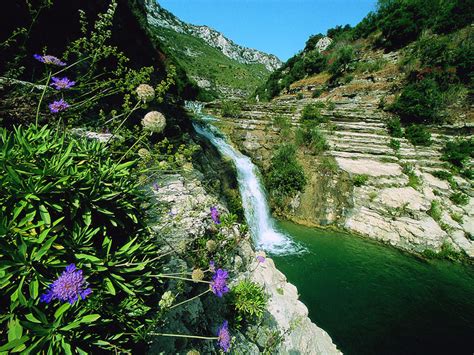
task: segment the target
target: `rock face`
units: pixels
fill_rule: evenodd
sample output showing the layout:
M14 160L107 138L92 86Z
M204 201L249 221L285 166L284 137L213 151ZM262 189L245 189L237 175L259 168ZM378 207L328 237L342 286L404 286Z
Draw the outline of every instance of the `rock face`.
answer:
M312 91L323 87L329 78L323 73L292 84L288 93L275 98L272 102L243 105L240 115L231 119L222 117L220 125L237 147L252 158L264 171L268 168L272 154L278 144L294 141L294 131L299 127L301 112L305 105L316 102L322 105L321 114L329 122L320 126L320 131L324 134L329 145L329 150L317 156L302 146L298 150L298 160L303 167L308 181L306 188L289 205L287 217L297 222L309 225L322 225L331 224L411 252L422 252L427 249L437 251L448 245L474 259L473 227L474 223L474 192L471 182L459 176L453 175L457 187L437 178L433 174L438 171L447 172L445 162L441 160L442 150L446 142L458 136L473 137L469 126L430 126L433 143L428 147L413 146L406 138L397 138L401 149L395 150L388 145L392 139L386 128L386 122L390 115L379 107L381 100L393 100L394 87L400 84L403 77L396 64L398 52L387 53L371 53L370 61L380 57L387 62L377 73L356 73L350 83L334 87L317 98L313 98ZM454 204L450 198L455 193L462 193L468 196L469 202L465 207ZM321 164L324 158L333 158L336 165L329 170L327 164ZM209 112L219 115L218 104L208 106ZM363 178L360 187L352 183L359 177ZM277 123L286 119L287 127L283 128ZM431 211L432 206L442 212Z
M147 18L150 25L157 27L162 27L174 30L179 33L186 33L204 40L208 45L221 51L224 55L241 63L248 64L263 64L268 71L274 71L280 67L282 63L275 55L267 54L257 50L244 47L236 44L221 33L207 26L199 26L185 23L168 11L163 8L154 0L146 0Z
M272 260L268 258L262 263L258 262L249 235L240 233L239 224L221 230L229 238L239 239L239 245L233 258L234 267L230 274L234 284L242 279L249 279L261 285L268 297L268 304L262 321L256 326L243 333L233 329L232 334L234 341L232 347L233 353L252 354L260 354L271 345L272 353L281 354L340 354L327 333L315 325L308 317L308 310L298 299L298 293L296 287L288 283L285 276L277 270ZM159 220L152 228L168 241L168 245L182 249L191 241L203 236L212 223L208 206L217 206L221 213L227 212L219 197L207 192L202 181L206 180L202 174L195 170L184 175L180 174L171 175L159 179L158 186L153 192L160 203ZM199 298L176 317L190 317L199 323L203 308ZM163 353L164 346L161 341L153 345L150 353ZM211 347L203 353L215 353Z
M326 36L326 37L321 38L316 44L315 49L319 50L318 51L318 52L322 52L326 50L332 42L332 39Z
M268 311L273 317L278 327L285 335L280 345L278 353L281 354L342 354L333 343L329 335L323 330L310 321L308 317L308 310L304 304L298 300L298 292L295 286L287 282L285 277L274 265L273 260L267 258L264 262L260 263L254 259L249 266L249 278L263 287L265 291L269 296Z

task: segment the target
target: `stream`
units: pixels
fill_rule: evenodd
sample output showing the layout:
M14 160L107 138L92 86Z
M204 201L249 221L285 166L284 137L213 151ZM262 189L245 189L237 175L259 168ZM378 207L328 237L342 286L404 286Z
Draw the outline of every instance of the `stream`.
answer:
M205 124L193 123L195 130L217 148L222 155L232 160L236 166L238 183L245 212L245 217L257 249L264 249L271 255L277 266L298 289L302 300L308 308L311 320L328 332L337 346L346 354L474 354L474 267L441 260L422 260L393 248L365 239L343 233L306 227L287 222L278 222L272 218L258 169L250 159L232 147L211 123L216 118L200 114L200 107L195 104L187 104L188 108L193 110Z

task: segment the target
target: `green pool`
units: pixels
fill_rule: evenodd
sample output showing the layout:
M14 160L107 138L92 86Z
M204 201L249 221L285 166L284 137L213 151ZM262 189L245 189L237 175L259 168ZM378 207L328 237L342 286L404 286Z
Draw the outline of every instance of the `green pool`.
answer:
M380 245L364 239L340 233L309 228L282 221L278 226L295 240L307 248L308 252L301 255L273 256L276 265L298 289L302 300L308 307L310 318L329 333L336 344L346 354L474 354L474 267L439 260L423 261L392 248Z

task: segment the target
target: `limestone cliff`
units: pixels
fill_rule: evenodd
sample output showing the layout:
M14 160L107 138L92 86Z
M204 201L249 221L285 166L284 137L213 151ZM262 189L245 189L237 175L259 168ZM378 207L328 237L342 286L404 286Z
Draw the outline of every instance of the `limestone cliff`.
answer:
M380 103L391 101L401 84L403 76L398 66L399 52L368 51L364 60L383 61L384 65L376 72L356 72L350 82L329 88L318 97L312 93L328 85L329 76L325 73L304 79L291 85L290 90L268 103L243 104L240 113L234 117L222 117L221 127L240 150L249 155L264 171L268 168L272 154L278 144L294 139L294 132L300 125L301 110L309 103L321 103L321 115L328 121L320 126L329 144L329 150L318 155L302 147L298 150L298 160L303 167L309 182L304 190L292 200L283 215L292 220L309 225L323 225L332 224L356 233L384 242L411 252L438 251L449 246L474 258L474 191L470 181L458 175L454 175L455 184L450 184L434 176L435 172L446 171L446 163L441 160L442 148L446 142L461 136L465 138L472 137L472 126L468 123L456 125L427 126L432 135L433 144L428 147L414 146L406 138L400 138L400 149L395 150L389 146L391 138L387 130L386 122L391 116ZM457 191L469 196L469 202L465 206L455 204L450 198ZM208 105L208 111L220 115L219 104ZM283 117L290 123L290 130L278 126ZM363 177L363 181L354 183L358 177ZM433 206L441 212L434 215ZM472 118L472 112L468 111L465 115ZM328 159L336 163L332 167Z

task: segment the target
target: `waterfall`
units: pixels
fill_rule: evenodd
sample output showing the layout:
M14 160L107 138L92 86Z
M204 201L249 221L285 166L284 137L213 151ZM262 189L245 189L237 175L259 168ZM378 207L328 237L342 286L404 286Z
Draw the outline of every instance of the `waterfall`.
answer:
M222 155L231 159L235 165L237 172L237 177L240 194L241 194L245 217L255 244L257 248L263 249L273 254L280 254L293 253L301 249L291 241L289 237L279 232L276 228L267 203L264 187L260 181L258 168L251 162L250 158L239 152L222 138L222 135L216 127L209 125L202 125L197 123L193 123L194 128L198 134L206 138L211 144L215 146ZM213 117L201 115L200 118L208 120Z

